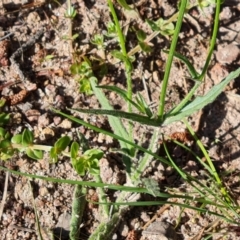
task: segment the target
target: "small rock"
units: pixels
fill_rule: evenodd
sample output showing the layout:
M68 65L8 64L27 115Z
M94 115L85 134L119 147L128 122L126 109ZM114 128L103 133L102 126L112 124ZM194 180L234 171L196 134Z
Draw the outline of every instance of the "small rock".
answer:
M121 236L126 237L127 237L129 231L129 227L127 226L125 222L121 223L123 224L120 224L118 231L120 232Z
M225 68L225 67L218 63L216 63L213 67L210 72L211 78L213 80L214 84L217 84L221 82L229 73Z
M61 120L61 117L57 116L56 115L53 119L53 121L56 126L60 124Z
M41 196L45 196L49 193L48 189L44 186L40 188L39 191L39 195Z
M228 44L230 45L223 46L219 46L217 51L216 54L216 58L219 63L226 64L230 64L235 61L238 57L240 53L240 51L239 47L233 44Z
M72 122L67 119L64 119L59 126L64 129L71 129L72 125Z
M177 238L177 236L173 227L167 222L157 221L150 224L148 228L142 232L142 236L141 240L146 240L144 239L153 240L176 240Z
M65 229L66 230L70 230L70 225L71 215L68 213L66 212L62 214L59 216L58 222L56 226L56 227Z
M47 113L44 114L40 116L39 115L38 122L38 126L41 128L43 128L49 125L50 121L47 115Z
M45 88L45 93L48 95L53 95L54 98L56 94L56 86L52 85L53 84L48 84Z
M153 74L153 81L156 82L160 82L160 78L159 73L158 71L154 71Z
M55 199L53 203L54 206L57 207L62 205L62 203L57 199Z
M40 17L36 11L32 12L31 11L28 15L27 20L28 23L32 25L37 23L40 22L41 18L40 20Z
M41 114L38 110L34 109L30 109L25 112L25 116L27 117L28 121L33 122L33 121L37 121L39 117Z
M44 140L51 139L53 137L54 137L55 134L53 130L52 129L47 127L48 128L43 129L43 130L40 135L40 140Z
M5 41L1 41L0 44L0 67L3 66L8 66L9 64L8 56L9 50L9 46L10 42L7 40L3 40Z
M18 106L21 110L24 114L25 113L33 107L33 106L30 102L26 102L26 103L19 104Z
M56 106L63 107L61 106L65 106L64 97L60 95L57 95L55 98L54 104L55 102Z
M22 182L18 182L15 187L14 192L15 197L16 199L20 199L24 204L26 206L31 205L32 197L31 191L32 191L28 183L23 184Z
M105 183L111 182L112 177L113 179L113 174L114 174L112 169L110 168L108 160L104 158L102 158L99 163L100 167L100 174L103 182L107 182Z
M232 18L232 13L233 11L229 8L231 7L224 7L221 12L220 14L220 18L221 22L223 20L228 20Z
M22 121L22 114L20 113L14 113L14 114L11 119L12 123L15 124L20 124Z

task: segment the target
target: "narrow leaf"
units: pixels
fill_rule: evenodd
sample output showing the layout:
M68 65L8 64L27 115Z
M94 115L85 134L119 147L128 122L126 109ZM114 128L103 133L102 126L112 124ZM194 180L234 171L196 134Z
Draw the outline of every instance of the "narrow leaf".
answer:
M163 123L165 125L169 124L176 121L179 121L185 117L186 117L201 109L210 103L214 101L217 97L223 90L228 83L233 79L238 77L240 74L240 69L239 67L236 71L232 72L220 83L211 88L208 93L203 96L199 97L195 97L197 98L185 107L178 113L174 116L172 116L166 115L165 120Z
M157 119L152 119L148 117L133 113L130 113L122 111L112 110L94 109L69 109L73 111L80 112L89 114L104 115L113 116L117 118L124 118L133 121L148 125L153 126L160 126L161 124L161 122Z
M131 100L127 97L127 92L124 90L118 87L114 86L111 86L105 85L103 86L97 86L97 88L100 88L108 90L115 92L120 95L123 99L129 102L138 110L142 113L145 113L142 109L138 104Z
M199 78L200 75L197 72L194 67L186 57L176 52L174 52L174 56L176 57L184 63L185 63L188 69L190 74L193 79L193 80L198 81L200 81ZM167 50L163 50L163 52L169 54L169 51Z
M124 139L129 139L128 132L127 134L126 130L120 120L121 119L117 119L110 116L108 116L108 119L111 127L116 135L118 135ZM113 109L108 100L101 89L97 88L97 83L96 85L97 79L90 79L91 85L94 92L103 108L111 110ZM124 142L120 141L121 147L125 149L127 149L130 147Z

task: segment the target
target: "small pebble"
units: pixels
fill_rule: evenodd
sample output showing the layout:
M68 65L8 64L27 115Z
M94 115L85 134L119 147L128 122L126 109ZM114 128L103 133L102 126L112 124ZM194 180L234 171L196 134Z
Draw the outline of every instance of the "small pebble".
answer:
M228 44L230 45L223 46L219 46L217 51L216 54L216 58L219 63L226 64L230 64L235 61L238 57L240 53L240 51L239 47L233 44Z
M41 114L38 110L34 109L30 109L25 112L25 116L27 117L28 121L33 122L33 121L37 121L39 117Z

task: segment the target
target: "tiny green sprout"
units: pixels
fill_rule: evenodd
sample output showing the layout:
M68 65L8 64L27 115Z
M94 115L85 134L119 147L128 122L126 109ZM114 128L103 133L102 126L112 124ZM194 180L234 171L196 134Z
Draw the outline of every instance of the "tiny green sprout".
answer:
M62 38L64 40L72 40L72 41L79 37L79 34L75 34L71 37L70 37L67 35L63 35Z
M146 43L144 41L146 38L146 33L142 30L138 30L136 33L138 41L138 43L141 48L144 52L151 52L152 50L150 46Z
M213 144L223 143L222 142L220 139L216 138L215 137Z
M117 30L115 24L112 22L108 22L107 27L107 32L106 36L112 38L117 37Z
M91 42L92 44L97 45L98 48L100 49L104 48L104 36L100 34L98 34L94 35L94 36L91 40Z
M46 55L42 60L41 58L41 63L44 63L42 62L47 61L52 59L56 56L52 55Z
M10 118L10 114L2 113L0 113L0 126L2 126L8 123Z
M0 127L0 140L7 139L11 138L10 137L9 131L8 133L4 128Z
M79 34L75 34L72 36L72 40L74 40L78 38L79 36Z
M79 145L77 142L73 142L71 146L71 159L73 167L80 176L82 176L86 174L86 172L90 172L89 173L94 175L98 175L100 171L99 168L99 161L103 156L103 152L100 150L96 149L92 149L85 151L81 156L79 153Z
M90 83L90 79L89 79L84 78L80 80L80 85L81 83L79 90L81 93L84 93L88 95L92 95L93 93L92 88Z
M117 0L117 1L119 4L120 5L125 9L128 10L132 10L132 9L127 3L125 0Z
M153 31L159 31L162 35L166 36L171 35L174 33L174 24L170 22L170 23L167 21L161 18L156 21L155 22L151 20L146 20L149 25Z
M48 55L44 57L44 60L49 60L54 58L54 55Z
M146 33L142 30L141 29L136 32L136 33L138 41L143 42L146 38Z
M5 160L10 159L13 155L15 151L16 150L12 148L12 145L10 140L6 139L5 139L1 141L0 144L0 158L1 160Z
M58 159L58 155L59 155L66 149L70 142L71 141L69 137L68 136L64 136L57 140L57 141L51 149L50 152L50 157L52 162L55 163L56 163Z
M89 61L84 61L80 63L74 63L70 68L71 74L75 75L79 75L80 77L81 78L88 77L92 76L92 67Z
M43 152L42 150L34 149L34 145L33 143L34 139L34 135L33 134L30 130L26 129L25 129L22 134L16 134L16 135L12 137L11 142L9 141L12 147L12 144L18 144L22 146L17 149L21 152L25 152L27 155L29 157L36 160L39 160L43 158Z
M79 64L80 63L75 63L71 66L70 70L73 75L76 75L76 79L80 84L80 86L79 91L88 95L91 95L93 92L91 87L90 80L91 78L95 78L93 74L92 67L90 62L86 57L84 61Z
M198 1L198 5L201 10L204 10L202 9L211 5L216 5L216 0L198 0L197 3ZM221 4L226 0L221 0L220 3Z
M71 18L72 19L76 16L77 12L73 6L69 6L66 11L65 13L65 17L67 18Z
M5 105L6 101L6 99L0 99L0 107L3 107Z

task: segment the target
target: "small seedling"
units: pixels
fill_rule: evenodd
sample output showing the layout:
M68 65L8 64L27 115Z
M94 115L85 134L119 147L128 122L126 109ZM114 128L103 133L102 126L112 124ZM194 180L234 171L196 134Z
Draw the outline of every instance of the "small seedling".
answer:
M99 169L99 161L102 157L103 156L103 152L99 150L95 149L91 149L86 151L82 154L79 155L79 145L77 142L73 142L71 146L71 159L73 167L80 176L83 176L88 172L93 175L99 175L100 170Z
M98 34L94 35L95 36L91 39L91 43L97 46L98 49L103 49L104 47L104 36L100 34Z
M75 78L80 84L80 86L79 91L88 95L89 95L93 93L91 87L90 81L88 81L92 78L95 78L93 74L92 67L90 62L85 56L85 61L84 61L80 63L73 63L70 69L71 73L76 76Z
M114 38L118 36L117 34L117 30L115 24L112 22L108 22L107 27L107 33L105 35L110 38Z
M147 36L145 32L142 30L138 30L136 33L138 41L139 46L140 46L142 51L147 52L151 52L152 50L151 46L145 42Z
M175 28L173 23L172 22L168 22L168 21L161 18L156 21L148 20L146 20L149 25L153 31L159 31L160 33L161 34L165 36L173 35Z

